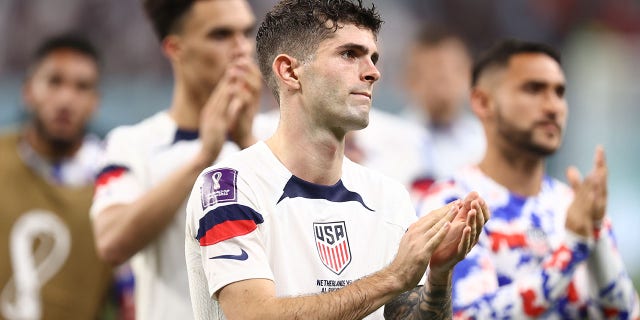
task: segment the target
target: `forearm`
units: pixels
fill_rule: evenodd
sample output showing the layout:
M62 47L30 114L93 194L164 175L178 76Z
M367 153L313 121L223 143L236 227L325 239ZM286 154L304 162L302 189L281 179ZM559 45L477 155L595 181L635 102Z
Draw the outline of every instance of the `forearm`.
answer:
M339 290L327 293L295 297L274 297L274 293L261 297L256 293L263 291L254 284L261 281L252 280L244 281L232 284L220 291L219 300L226 316L229 320L240 319L258 319L262 320L277 319L333 319L337 320L350 319L361 319L375 311L402 291L394 276L384 270L353 282ZM272 283L264 280L262 282Z
M189 194L198 175L206 167L203 162L198 159L194 159L175 171L157 185L150 189L143 195L132 203L126 204L117 204L108 207L98 214L94 220L94 230L99 254L103 260L115 265L121 264L150 243L171 224L178 210Z
M606 309L630 312L637 308L638 302L638 298L632 282L626 270L621 256L616 246L610 221L605 220L600 228L595 231L595 245L593 250L587 261L589 275L595 283L597 291L594 297L602 309Z
M452 319L451 289L451 273L439 276L430 274L426 284L404 293L386 305L384 313L385 319Z

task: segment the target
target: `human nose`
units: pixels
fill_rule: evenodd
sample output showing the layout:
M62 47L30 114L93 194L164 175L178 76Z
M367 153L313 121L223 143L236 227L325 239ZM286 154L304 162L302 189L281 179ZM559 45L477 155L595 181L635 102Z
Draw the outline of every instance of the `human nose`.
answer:
M234 56L237 57L246 56L250 56L253 51L253 44L252 39L250 39L244 34L240 34L235 37L234 42Z
M564 113L566 111L567 107L566 99L562 96L558 96L558 95L554 93L547 94L544 104L544 109L546 113L556 115Z
M365 69L363 73L362 74L362 80L365 81L373 83L379 80L381 76L381 74L376 66L372 61L368 60L366 60L365 65Z

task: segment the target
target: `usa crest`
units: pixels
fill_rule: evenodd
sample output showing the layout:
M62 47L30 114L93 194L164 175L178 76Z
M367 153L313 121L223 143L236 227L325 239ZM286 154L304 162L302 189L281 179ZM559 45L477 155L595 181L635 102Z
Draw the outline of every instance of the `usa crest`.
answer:
M208 172L203 175L203 183L201 187L201 201L203 210L218 203L230 202L237 201L237 171L230 168L222 168Z
M337 275L341 274L350 263L352 259L348 237L345 222L340 220L339 222L317 223L313 224L316 243L316 246L320 259L325 266Z

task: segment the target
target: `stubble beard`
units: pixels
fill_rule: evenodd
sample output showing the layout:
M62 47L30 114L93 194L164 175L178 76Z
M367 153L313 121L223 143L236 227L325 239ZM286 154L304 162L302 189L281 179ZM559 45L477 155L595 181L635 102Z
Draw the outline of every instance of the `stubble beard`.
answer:
M553 155L557 151L557 147L546 147L535 142L534 139L534 128L524 129L518 129L507 121L498 110L496 119L497 121L497 130L499 135L510 145L517 149L542 158Z
M43 121L39 118L35 117L33 122L35 130L37 135L49 145L53 153L57 156L61 156L61 157L69 155L74 149L83 139L86 131L85 127L80 128L77 133L72 136L68 137L62 137L58 135L51 133L46 127Z

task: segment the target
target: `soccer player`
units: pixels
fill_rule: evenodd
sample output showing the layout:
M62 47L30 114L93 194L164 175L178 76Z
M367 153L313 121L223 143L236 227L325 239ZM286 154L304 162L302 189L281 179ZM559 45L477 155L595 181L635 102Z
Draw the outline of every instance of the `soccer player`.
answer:
M458 168L478 162L484 153L485 143L482 128L478 120L468 110L472 58L462 37L443 25L429 24L423 26L407 50L404 77L404 85L411 103L403 110L411 119L415 119L424 131L420 151L420 158L425 171L413 181L411 192L418 195L424 192L435 180L449 178ZM460 158L461 153L466 156Z
M327 319L383 319L383 314L392 319L443 319L451 316L449 291L452 268L474 244L489 214L483 200L472 192L463 200L434 211L432 215L417 221L407 192L400 184L344 158L344 139L347 132L367 126L373 86L381 76L375 65L378 58L376 38L381 22L375 8L365 8L360 1L283 0L266 15L257 35L258 60L263 75L279 101L281 113L279 126L272 137L230 157L202 173L194 186L188 203L185 246L193 306L198 319ZM428 265L431 271L421 283Z
M184 253L185 203L190 190L199 173L224 155L247 147L255 142L252 132L253 117L257 111L262 79L257 66L251 57L254 50L253 40L249 38L255 23L253 14L246 0L207 0L203 1L145 0L144 7L160 40L163 51L171 63L175 79L173 98L168 110L160 112L137 124L114 129L107 138L106 160L97 181L92 213L98 250L103 259L118 265L130 258L135 278L136 319L188 319L193 317L192 313Z
M90 206L93 190L93 181L98 168L96 162L102 151L99 138L86 133L86 128L99 103L98 85L100 72L98 52L85 38L67 35L61 35L47 39L39 46L29 67L23 89L23 99L28 115L28 121L19 132L9 133L0 137L0 246L0 319L97 319L104 307L112 277L110 266L99 260L94 244L90 221L87 212Z
M607 166L603 149L599 146L595 152L593 169L583 180L574 166L567 170L569 186L545 174L545 159L559 149L568 111L565 95L565 79L558 53L547 45L510 40L498 43L481 56L473 68L471 106L483 125L488 143L486 154L479 164L462 170L451 180L433 186L430 194L421 203L419 211L425 213L432 208L461 197L470 190L477 190L486 201L493 214L492 220L486 224L478 245L454 270L453 306L455 318L500 318L593 319L611 318L620 319L638 318L638 298L615 245L611 224L606 214L607 194Z

